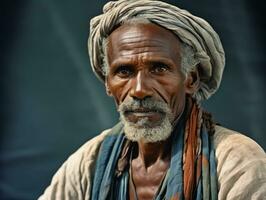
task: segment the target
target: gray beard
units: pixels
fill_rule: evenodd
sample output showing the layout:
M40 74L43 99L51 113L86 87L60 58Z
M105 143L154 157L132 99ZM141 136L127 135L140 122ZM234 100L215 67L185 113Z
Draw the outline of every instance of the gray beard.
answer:
M173 120L173 116L167 104L163 102L150 99L139 101L133 99L123 102L119 107L120 119L124 125L124 129L125 135L129 140L134 141L139 141L141 140L146 143L153 143L162 141L166 140L170 136L173 129L171 122ZM143 118L139 120L135 123L129 122L126 118L124 113L127 109L132 110L139 108L140 106L151 109L155 109L163 113L161 121L155 126L150 126L148 118Z

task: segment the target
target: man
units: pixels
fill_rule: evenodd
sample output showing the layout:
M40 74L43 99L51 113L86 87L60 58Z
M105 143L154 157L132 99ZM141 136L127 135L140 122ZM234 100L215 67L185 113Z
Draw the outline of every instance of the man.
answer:
M192 15L186 11L162 2L149 0L139 0L133 1L121 0L114 2L110 2L105 5L103 14L91 20L91 29L89 41L89 52L93 69L97 76L105 83L107 94L113 97L119 111L121 122L111 129L105 131L85 144L66 161L54 176L50 185L39 199L139 199L221 199L266 199L266 159L264 151L252 140L238 133L214 124L209 114L201 109L199 105L201 101L209 98L219 87L225 62L223 49L218 36L208 23L202 19Z

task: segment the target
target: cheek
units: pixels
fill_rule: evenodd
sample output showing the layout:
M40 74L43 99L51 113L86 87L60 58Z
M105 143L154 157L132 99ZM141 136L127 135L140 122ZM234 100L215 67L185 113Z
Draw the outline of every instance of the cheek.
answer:
M185 99L185 93L186 95L184 88L182 87L178 87L180 88L177 88L176 92L172 94L171 102L171 106L174 107L178 106L180 103L181 102Z
M184 90L184 80L180 77L167 77L169 78L159 81L158 80L158 84L153 84L158 86L156 88L157 90L169 105L171 107L174 105L177 99L180 99L180 96L183 96Z
M177 77L173 78L168 78L168 80L167 81L160 84L161 90L158 90L161 94L170 108L175 117L176 117L182 112L185 102L185 97L186 95L185 90L184 81L181 77L175 78Z
M117 105L119 105L124 100L126 91L127 91L127 85L128 85L126 80L110 79L112 80L108 79L107 83L110 91Z
M185 105L185 101L186 95L184 87L178 87L176 93L174 93L171 99L171 108L173 115L174 113L175 118L180 115L183 110Z

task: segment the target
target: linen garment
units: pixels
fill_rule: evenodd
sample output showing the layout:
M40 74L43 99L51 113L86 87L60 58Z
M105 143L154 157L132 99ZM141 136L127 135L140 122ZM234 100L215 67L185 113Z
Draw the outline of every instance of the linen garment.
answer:
M218 200L261 200L266 199L266 155L263 149L255 142L249 138L239 133L216 125L214 137L213 135L217 164L218 188L219 189L218 196ZM94 176L95 167L98 153L102 142L109 133L110 129L102 132L101 134L90 140L68 158L66 162L62 165L54 176L51 183L47 188L42 196L39 197L39 200L90 200L91 198L92 181Z

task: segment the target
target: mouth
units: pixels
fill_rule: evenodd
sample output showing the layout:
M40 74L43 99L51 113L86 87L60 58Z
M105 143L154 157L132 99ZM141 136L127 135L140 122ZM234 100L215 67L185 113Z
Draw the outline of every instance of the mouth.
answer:
M161 111L154 109L140 108L136 108L138 109L130 110L126 110L124 113L125 118L130 122L135 124L136 123L141 120L145 119L146 122L150 124L155 124L153 125L160 123L162 119L165 114Z
M133 110L128 110L124 111L125 116L126 115L128 115L135 114L133 115L143 116L155 114L163 114L163 112L157 109L151 109L141 107Z

